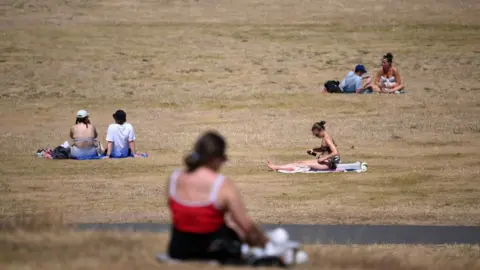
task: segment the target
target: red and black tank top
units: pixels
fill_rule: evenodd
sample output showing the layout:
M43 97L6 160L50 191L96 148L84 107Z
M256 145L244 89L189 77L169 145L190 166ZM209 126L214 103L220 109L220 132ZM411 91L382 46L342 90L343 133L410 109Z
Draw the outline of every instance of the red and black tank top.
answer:
M200 202L184 201L176 197L176 185L178 177L181 173L181 172L177 170L170 176L169 197L168 201L172 219L173 227L179 231L194 233L210 233L216 231L225 223L224 216L224 212L219 209L215 204L218 196L219 191L223 183L224 179L223 175L219 175L212 186L208 201L204 202Z

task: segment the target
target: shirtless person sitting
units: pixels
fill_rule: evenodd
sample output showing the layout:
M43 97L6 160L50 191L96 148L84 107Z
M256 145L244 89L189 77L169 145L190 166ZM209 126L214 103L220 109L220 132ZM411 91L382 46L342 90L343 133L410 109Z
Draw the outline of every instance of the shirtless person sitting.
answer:
M81 158L85 158L94 157L98 155L97 150L97 142L96 140L98 135L95 126L91 124L87 110L81 110L77 112L75 125L71 127L70 132L70 138L73 139L73 144L70 150L70 154L72 158L76 159Z

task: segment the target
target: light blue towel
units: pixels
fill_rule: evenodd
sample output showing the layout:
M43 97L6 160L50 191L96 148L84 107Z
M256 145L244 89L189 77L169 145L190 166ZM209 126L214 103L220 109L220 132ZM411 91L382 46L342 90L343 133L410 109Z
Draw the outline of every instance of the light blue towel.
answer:
M375 93L371 90L367 90L362 93L363 94L371 94ZM405 94L406 92L407 91L402 90L400 91L398 92L400 93L394 93L397 94Z
M73 159L80 160L95 160L102 159L106 156L103 154L102 155L90 157L82 158L75 158ZM111 159L128 158L132 158L135 156L129 156L125 157L111 157ZM144 158L148 157L148 154L146 153L140 153L138 155Z

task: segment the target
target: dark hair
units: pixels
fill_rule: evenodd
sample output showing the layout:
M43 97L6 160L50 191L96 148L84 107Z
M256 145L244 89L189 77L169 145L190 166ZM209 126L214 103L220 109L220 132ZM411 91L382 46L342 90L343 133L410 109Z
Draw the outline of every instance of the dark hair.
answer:
M114 119L116 123L116 124L123 125L126 121L127 120L122 120Z
M184 161L188 172L194 171L198 168L207 164L214 158L222 158L226 159L226 155L225 152L227 144L223 137L216 131L208 131L203 134L196 142L194 146L194 151L187 156Z
M82 118L76 118L76 120L75 124L82 123L84 123L87 127L88 129L88 124L90 124L90 121L88 117L89 116Z
M314 123L312 127L312 131L317 130L325 130L325 126L326 122L322 120L322 121Z
M389 64L390 62L390 65L393 61L393 54L389 52L382 57L387 60Z
M122 125L126 122L126 118L127 116L125 111L121 110L118 110L112 115L116 123Z

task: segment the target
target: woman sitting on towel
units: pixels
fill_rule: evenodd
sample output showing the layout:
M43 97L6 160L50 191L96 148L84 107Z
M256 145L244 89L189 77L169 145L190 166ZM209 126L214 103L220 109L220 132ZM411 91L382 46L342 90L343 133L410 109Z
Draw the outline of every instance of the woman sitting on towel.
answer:
M393 66L393 56L390 52L383 56L382 61L382 66L377 73L375 78L375 82L372 87L372 91L380 93L400 93L404 88L404 86L399 72L397 68Z
M334 141L331 137L326 131L325 125L326 121L319 121L321 122L314 123L311 130L313 135L318 138L322 138L321 146L307 151L309 155L317 156L317 159L312 160L308 160L291 163L283 165L278 165L272 164L269 160L267 166L271 169L275 171L282 170L294 170L298 167L308 167L314 170L335 170L339 162L340 164L340 157L336 145Z
M77 112L75 125L71 127L70 132L70 138L73 139L73 144L70 150L70 154L72 158L87 158L94 157L98 155L97 148L97 139L96 141L98 135L95 126L91 124L87 110L81 110Z
M168 180L167 189L167 197L172 219L172 233L168 249L168 257L179 260L216 260L222 263L228 263L241 259L241 244L245 242L251 246L264 247L268 241L267 237L247 214L245 206L238 190L232 181L218 172L227 159L226 151L226 143L221 135L213 131L206 133L197 140L193 152L185 158L186 170L175 170Z

